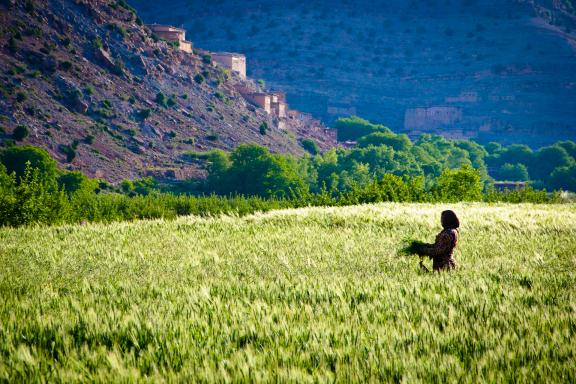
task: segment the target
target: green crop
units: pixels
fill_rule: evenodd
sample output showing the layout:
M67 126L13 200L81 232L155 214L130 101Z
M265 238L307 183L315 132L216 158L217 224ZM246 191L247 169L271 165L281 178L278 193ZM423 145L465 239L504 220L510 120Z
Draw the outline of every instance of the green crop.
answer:
M0 229L0 382L130 382L134 381L203 382L243 381L342 382L576 382L576 205L405 204L388 203L364 206L286 210L246 216L196 217L119 223ZM455 255L459 267L454 273L420 273L417 257L397 255L406 237L431 242L440 228L440 211L453 208L462 222L460 242Z

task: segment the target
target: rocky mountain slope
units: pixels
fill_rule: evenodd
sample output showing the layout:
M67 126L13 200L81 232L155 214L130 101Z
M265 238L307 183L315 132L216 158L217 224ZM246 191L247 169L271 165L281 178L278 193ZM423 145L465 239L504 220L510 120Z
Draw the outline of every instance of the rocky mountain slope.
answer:
M315 139L322 148L329 148L332 144L318 121L288 121L285 129L278 129L275 121L261 109L250 104L235 90L239 87L255 90L262 88L254 82L242 79L214 64L205 56L210 53L199 49L192 54L183 52L152 34L124 1L86 0L0 0L0 140L3 145L10 145L13 138L47 148L62 165L70 169L81 169L89 175L114 181L148 175L182 178L199 175L203 169L185 153L218 148L228 150L243 142L253 142L266 146L275 152L304 153L300 141L307 136ZM268 129L262 132L263 122Z
M426 132L505 143L524 142L537 147L559 139L576 137L576 27L573 0L403 0L372 1L364 0L309 1L233 0L173 0L168 8L158 1L130 0L147 22L168 22L188 28L190 37L197 46L213 50L234 50L247 54L249 74L287 92L288 101L299 109L312 113L330 123L339 116L356 114L413 135Z

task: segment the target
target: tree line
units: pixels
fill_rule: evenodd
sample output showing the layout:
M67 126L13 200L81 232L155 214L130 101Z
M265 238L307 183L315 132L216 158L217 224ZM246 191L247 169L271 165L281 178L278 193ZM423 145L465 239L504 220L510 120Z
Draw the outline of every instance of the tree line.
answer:
M383 171L378 175L370 174L370 167L349 158L353 152L332 151L315 157L298 157L270 153L267 149L253 144L242 144L230 153L215 151L196 155L205 159L209 168L208 179L195 183L193 187L179 194L175 191L162 189L153 178L125 181L117 186L112 186L103 181L91 179L80 172L58 170L56 163L44 149L27 145L7 148L0 153L0 226L10 226L91 222L104 222L156 218L173 218L177 216L194 214L202 216L226 213L241 215L283 208L313 206L338 206L389 201L408 202L501 201L544 203L558 201L560 195L530 188L518 191L497 192L484 182L482 172L467 164L457 168L444 168L436 178L426 175ZM347 165L361 169L355 173L349 173Z

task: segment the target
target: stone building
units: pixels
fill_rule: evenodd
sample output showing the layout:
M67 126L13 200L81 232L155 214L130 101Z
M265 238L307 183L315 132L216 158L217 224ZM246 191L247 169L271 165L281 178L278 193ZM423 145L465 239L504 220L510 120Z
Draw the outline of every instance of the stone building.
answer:
M272 98L270 94L259 92L254 93L247 93L243 94L243 97L252 103L262 108L269 114L272 112L271 107L271 102Z
M271 109L272 113L278 117L278 118L283 119L287 117L287 105L285 101L285 94L281 92L274 92L270 94L271 98Z
M186 40L186 32L184 29L178 28L168 25L152 24L148 24L147 27L153 32L161 38L171 42L178 42L180 51L181 50L188 53L192 53L192 43Z
M430 129L442 129L453 125L461 121L463 117L463 113L462 108L442 106L433 106L435 107L407 109L405 113L404 126L404 130L415 131L424 131Z
M245 55L237 53L220 52L218 53L213 53L212 56L213 61L234 72L238 74L242 79L246 79L246 59Z

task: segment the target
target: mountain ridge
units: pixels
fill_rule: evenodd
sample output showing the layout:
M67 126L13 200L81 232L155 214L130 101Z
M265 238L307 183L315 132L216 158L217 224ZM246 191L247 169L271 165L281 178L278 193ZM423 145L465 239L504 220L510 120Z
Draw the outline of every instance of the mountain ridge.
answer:
M423 133L434 133L453 138L470 138L485 142L493 140L506 144L521 142L537 148L560 139L573 139L576 135L576 88L573 75L576 71L576 24L571 1L468 0L459 2L441 0L372 2L368 1L347 1L273 2L268 0L232 1L174 0L167 9L142 0L131 0L148 22L156 21L184 25L197 46L217 50L234 49L246 54L250 74L287 93L288 101L297 108L313 114L330 125L339 117L355 114L413 136Z

